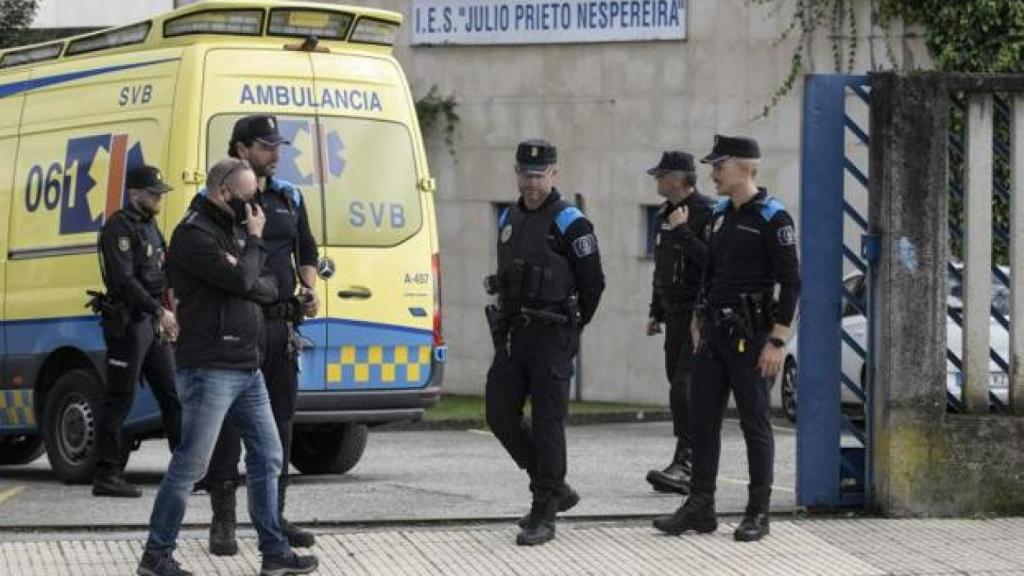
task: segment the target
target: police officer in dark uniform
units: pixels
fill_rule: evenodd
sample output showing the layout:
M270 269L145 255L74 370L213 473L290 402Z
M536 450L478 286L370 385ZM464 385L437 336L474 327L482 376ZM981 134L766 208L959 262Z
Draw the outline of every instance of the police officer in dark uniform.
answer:
M174 314L163 303L168 285L164 269L165 241L154 220L160 209L163 195L171 190L156 167L141 166L128 170L126 175L127 205L109 218L101 230L98 242L106 294L96 306L101 313L107 352L106 396L97 429L97 467L92 491L95 496L140 497L141 491L123 480L123 467L128 448L122 433L124 421L133 403L135 386L142 374L151 388L160 408L165 432L172 452L179 442L181 409L175 390L173 355L170 344L176 339L178 327Z
M296 327L302 318L316 316L319 302L313 287L316 280L317 246L311 231L306 207L300 190L290 183L274 178L281 145L289 144L279 132L277 118L267 115L254 115L240 118L234 126L228 152L230 156L247 161L258 178L258 191L255 197L267 219L262 239L267 251L266 263L261 276L270 277L277 287L278 301L263 303L264 331L261 369L265 378L284 453L278 500L282 528L292 547L310 547L316 542L313 534L287 522L283 517L294 416L297 402L299 345ZM222 430L205 481L210 494L213 513L210 532L210 551L217 555L233 555L237 553L235 499L242 442L237 431L227 424Z
M528 471L533 501L530 512L520 520L519 545L539 545L555 537L555 514L577 504L579 497L566 483L566 446L564 423L568 410L570 382L581 330L595 314L605 284L594 229L578 208L564 201L554 185L557 176L555 147L545 140L528 140L517 145L516 168L520 200L500 215L497 274L488 278L488 292L498 293L498 306L487 309L497 353L488 374L486 388L486 414L490 428L520 468ZM523 407L528 395L532 405L532 428L523 424Z
M647 480L656 491L688 494L690 481L692 437L689 412L689 390L693 365L693 345L690 328L706 256L705 231L711 212L712 200L696 191L696 170L692 155L681 151L666 151L657 165L647 172L656 178L658 194L667 199L658 212L655 222L656 229L655 266L647 335L651 336L665 330L664 350L666 375L670 383L670 406L673 417L673 432L677 439L674 455L670 464L663 470L649 470Z
M698 350L692 388L692 407L695 443L691 495L674 514L656 519L653 526L666 533L679 534L689 530L712 532L718 527L713 503L721 443L720 430L730 389L734 394L746 445L750 479L748 504L742 521L733 534L737 541L757 541L769 533L768 509L773 476L774 443L770 417L770 389L784 359L786 343L798 301L800 282L794 223L782 203L754 184L760 155L758 143L750 138L717 136L713 150L702 162L713 164L713 176L719 195L724 197L714 208L710 225L708 261L702 285L701 309L698 313ZM778 286L778 299L773 298Z

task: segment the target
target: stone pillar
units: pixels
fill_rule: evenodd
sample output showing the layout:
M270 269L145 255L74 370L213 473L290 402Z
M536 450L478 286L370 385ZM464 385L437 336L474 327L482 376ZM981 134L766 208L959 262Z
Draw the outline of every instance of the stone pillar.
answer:
M946 413L946 269L949 256L947 157L950 92L984 90L982 80L928 73L904 75L885 73L872 76L870 212L870 231L880 239L881 249L871 286L875 312L871 320L875 354L871 376L873 395L871 441L873 504L883 514L893 516L960 516L987 513L1018 514L1024 511L1024 419L1002 415Z

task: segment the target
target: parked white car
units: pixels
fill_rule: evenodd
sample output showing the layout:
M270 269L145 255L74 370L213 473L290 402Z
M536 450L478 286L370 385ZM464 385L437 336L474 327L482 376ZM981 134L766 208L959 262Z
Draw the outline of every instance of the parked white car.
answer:
M856 306L844 299L841 322L844 330L863 348L867 349L867 319L860 311L865 309L865 277L861 272L855 272L844 278L844 285L860 304ZM780 406L789 420L795 423L798 392L797 352L799 347L795 337L789 345L783 370L778 383ZM841 346L841 366L843 374L851 381L859 384L862 389L866 380L865 361L844 341ZM1009 333L995 318L990 318L990 347L1003 359L1009 359ZM990 374L989 383L991 392L1005 405L1008 400L1008 376L994 361L990 360ZM992 306L1009 320L1009 289L997 279L993 278ZM962 337L960 324L947 315L947 346L956 356L960 357ZM961 301L963 286L958 274L949 273L949 289L948 306L955 310L962 309ZM961 398L962 374L952 362L947 359L947 391L957 398ZM861 399L842 382L838 381L834 384L841 387L841 397L844 407L862 413ZM1008 276L1010 270L1000 267L1001 271ZM955 265L958 270L962 270L962 265Z

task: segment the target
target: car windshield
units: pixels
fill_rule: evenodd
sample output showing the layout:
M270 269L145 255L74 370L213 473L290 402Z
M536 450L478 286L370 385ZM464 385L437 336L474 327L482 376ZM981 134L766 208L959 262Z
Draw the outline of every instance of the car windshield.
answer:
M993 275L992 282L992 307L1003 316L1009 316L1010 308L1010 290L997 276ZM962 270L958 270L957 273L949 273L948 277L949 283L949 305L954 308L962 308L963 289Z

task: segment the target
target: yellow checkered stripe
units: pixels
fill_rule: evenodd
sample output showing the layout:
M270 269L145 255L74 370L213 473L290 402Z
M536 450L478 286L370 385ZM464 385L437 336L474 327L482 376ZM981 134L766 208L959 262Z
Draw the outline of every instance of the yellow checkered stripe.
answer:
M384 346L380 345L364 346L347 345L341 347L338 362L327 362L327 384L398 384L418 383L429 374L432 350L431 346Z
M0 390L0 427L36 427L36 421L33 404L34 394L33 390Z

